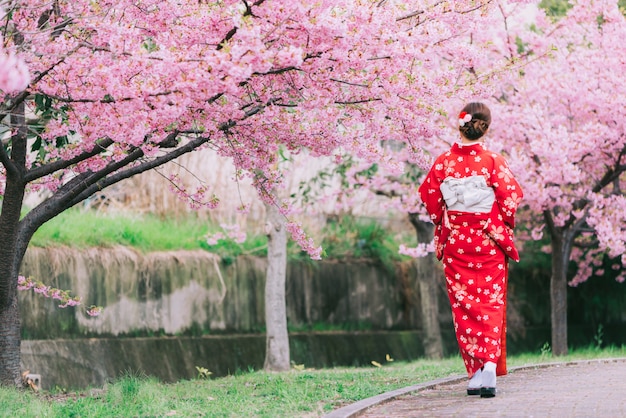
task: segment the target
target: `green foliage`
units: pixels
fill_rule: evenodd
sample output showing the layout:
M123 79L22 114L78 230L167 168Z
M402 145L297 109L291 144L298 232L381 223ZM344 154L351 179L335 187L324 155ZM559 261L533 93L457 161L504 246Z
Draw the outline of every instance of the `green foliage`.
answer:
M360 258L367 258L376 260L392 272L394 262L404 259L398 252L399 242L410 244L416 240L411 230L406 235L399 237L394 235L379 222L373 219L359 219L348 215L328 218L327 223L322 233L323 237L321 245L330 256L337 259Z
M543 0L539 3L539 7L545 10L547 15L554 18L558 18L566 15L567 11L573 6L566 0Z
M597 349L601 349L603 344L604 338L604 332L603 325L601 324L600 323L594 336L595 346Z
M144 41L142 45L145 50L150 53L155 52L159 50L159 45L155 42L153 37L147 37Z
M573 5L567 0L543 0L539 3L539 7L545 10L546 14L554 19L558 19L566 15L568 11ZM622 14L626 15L626 0L618 0L618 6ZM603 17L599 15L598 20L598 24L601 25L603 21Z
M71 209L62 213L46 223L35 233L31 243L35 246L65 245L82 248L89 247L124 245L134 247L144 251L155 250L186 249L199 248L203 236L206 232L206 227L193 218L180 221L172 219L160 219L154 216L110 215L90 210Z
M48 121L55 119L67 120L67 114L70 109L68 105L64 104L56 108L53 102L53 99L46 95L40 94L35 94L34 99L34 111L38 118L28 120L29 128L29 132L33 139L31 147L31 152L37 152L37 158L33 165L38 165L46 156L50 147L61 148L65 147L70 142L68 136L56 137L53 142L48 139L45 139L41 136Z
M520 54L527 52L526 50L528 45L528 43L523 42L523 40L518 36L516 36L515 41L515 42L517 49L517 53Z
M140 377L132 375L127 375L120 380L118 384L120 391L122 401L126 403L131 402L136 400L138 396L141 383Z
M232 239L222 239L215 245L208 245L204 239L201 243L201 247L222 257L222 261L227 265L231 264L237 256L246 254L247 255L253 255L263 257L267 255L267 237L264 235L248 235L246 241L242 243L239 243ZM216 228L210 224L209 230L213 232Z
M213 373L208 370L207 368L196 366L196 369L198 372L197 378L200 379L208 379Z
M305 181L300 182L297 192L289 196L297 202L304 205L316 201L325 190L332 187L335 176L338 175L342 182L343 188L347 187L347 183L345 180L345 173L348 167L344 164L340 164L333 169L327 169L319 171L315 176Z
M332 324L325 322L315 322L311 324L304 324L298 325L288 324L288 328L289 332L321 332L344 331L369 331L373 328L371 323L367 321L361 321L357 323L347 323L343 322L338 324Z

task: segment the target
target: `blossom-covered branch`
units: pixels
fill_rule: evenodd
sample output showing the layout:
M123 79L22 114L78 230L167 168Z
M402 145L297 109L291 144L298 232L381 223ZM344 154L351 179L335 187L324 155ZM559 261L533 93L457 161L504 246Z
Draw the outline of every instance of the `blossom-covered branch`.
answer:
M35 280L30 277L18 276L18 290L25 291L31 290L35 293L47 298L60 301L59 308L75 307L83 304L80 296L72 296L69 290L63 290L49 286L40 281ZM98 315L102 312L102 307L93 305L85 308L86 314L93 317Z

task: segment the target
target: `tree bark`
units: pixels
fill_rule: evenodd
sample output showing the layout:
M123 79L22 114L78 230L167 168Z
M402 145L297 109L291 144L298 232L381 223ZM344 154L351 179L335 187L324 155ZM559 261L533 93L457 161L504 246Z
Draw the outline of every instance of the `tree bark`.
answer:
M11 138L11 157L7 152L4 144L0 144L2 148L0 157L5 168L6 174L6 182L0 215L0 385L21 385L20 354L20 316L17 295L17 280L22 258L18 249L18 235L21 212L26 185L24 179L27 143L26 136L25 107L23 101L13 112L11 116L11 124L16 127L15 133Z
M566 355L568 351L567 307L567 272L571 250L571 243L568 235L562 230L557 230L551 235L552 258L552 270L550 286L551 304L551 329L552 351L553 355L559 356Z
M266 353L264 365L264 369L270 371L286 371L290 369L290 353L286 309L285 292L287 257L287 238L284 218L275 205L266 205L267 215L268 253L267 257L268 262L265 291L266 344Z
M563 226L556 226L552 212L545 210L543 216L550 234L552 254L552 267L550 285L551 315L551 330L552 354L556 356L566 355L568 351L567 306L567 277L569 262L574 242L574 238L579 231L584 222L584 218L577 220L572 219Z
M420 310L421 323L424 334L424 343L425 356L430 359L439 359L443 358L443 345L439 320L439 282L438 271L435 265L435 256L431 253L424 257L419 258L415 260L416 270L416 278L421 299ZM431 223L427 223L419 220L416 214L410 214L409 218L416 231L418 243L427 243L432 242L434 227Z
M4 386L23 386L21 377L20 362L20 319L17 293L13 292L10 302L5 306L0 309L0 384Z

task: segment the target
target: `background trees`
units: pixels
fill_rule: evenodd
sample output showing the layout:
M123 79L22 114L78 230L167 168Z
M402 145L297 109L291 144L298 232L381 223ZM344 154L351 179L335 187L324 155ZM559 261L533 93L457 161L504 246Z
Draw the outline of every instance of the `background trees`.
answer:
M625 199L623 191L624 172L626 168L626 138L624 106L626 87L622 74L626 57L621 44L626 34L626 22L615 1L574 2L562 18L552 19L540 13L532 30L508 31L508 48L502 49L512 62L524 63L517 75L507 80L498 96L500 103L496 111L500 121L492 128L493 147L509 152L511 166L523 187L528 210L521 222L527 230L529 239L539 239L544 232L550 236L552 261L551 294L552 350L556 355L567 354L567 284L576 285L594 275L603 276L603 262L608 262L614 269L623 271L616 280L624 281ZM549 59L536 60L547 49L551 49Z

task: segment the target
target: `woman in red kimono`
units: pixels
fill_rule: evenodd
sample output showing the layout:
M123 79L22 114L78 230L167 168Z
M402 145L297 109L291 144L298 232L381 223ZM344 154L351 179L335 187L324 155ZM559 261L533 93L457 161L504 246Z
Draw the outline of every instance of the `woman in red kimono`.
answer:
M519 256L513 241L514 215L523 195L522 190L509 169L506 160L500 155L486 149L482 141L491 121L490 109L482 103L468 103L459 115L460 142L453 145L451 149L437 158L419 189L420 196L435 226L435 245L437 258L442 260L458 345L470 379L467 394L493 398L496 392L496 375L506 375L506 293L509 257L519 262Z

